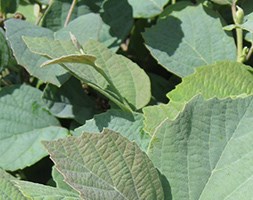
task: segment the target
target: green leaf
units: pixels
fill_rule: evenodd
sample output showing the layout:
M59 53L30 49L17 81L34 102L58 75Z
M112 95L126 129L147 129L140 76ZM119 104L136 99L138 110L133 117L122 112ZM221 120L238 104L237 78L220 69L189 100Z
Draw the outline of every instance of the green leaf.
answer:
M170 1L168 0L137 0L139 1L133 0L128 0L129 4L132 6L133 12L133 16L136 18L150 18L155 16L159 14L163 11L163 7Z
M93 119L86 121L85 125L82 126L76 129L75 130L74 135L79 135L84 132L97 133L99 133L103 131L104 128L109 129L119 133L126 138L131 141L135 141L142 150L146 150L150 139L150 136L144 132L143 133L142 127L143 129L143 115L139 113L134 113L124 112L120 110L119 110L111 109L113 110L109 110L105 113L99 114L100 115L95 115Z
M183 78L181 84L177 85L176 89L168 93L167 95L170 100L175 102L184 103L188 101L197 94L201 93L206 99L214 97L222 98L231 97L235 97L239 96L243 94L249 95L253 93L253 72L252 68L246 65L237 62L227 61L221 61L223 62L218 62L212 65L205 66L197 68L195 73L187 77Z
M98 200L103 199L129 199L133 200L138 199L164 199L163 191L157 170L153 166L153 165L145 153L140 150L136 144L130 142L126 139L118 134L109 130L105 130L103 134L84 134L79 137L69 137L68 139L51 142L44 142L45 146L48 150L52 159L56 164L56 168L64 175L65 181L80 193L82 198Z
M167 118L174 119L184 107L187 102L191 100L194 96L198 94L203 94L204 98L209 99L214 97L223 98L232 97L234 98L243 95L248 95L253 94L253 82L252 78L253 70L248 66L236 62L226 61L218 62L215 64L196 68L196 72L193 74L183 78L181 83L173 90L166 95L170 100L169 104L165 105L163 104L156 106L149 107L145 107L143 111L145 119L144 123L145 125L144 130L152 135L157 127L161 122ZM156 116L155 120L153 116Z
M133 24L133 19L132 14L131 7L126 0L120 0L122 1L114 0L106 0L103 5L102 11L99 13L91 13L81 16L70 22L68 26L60 30L56 34L56 39L64 39L69 38L69 32L73 33L77 38L77 39L82 45L90 39L93 39L105 44L108 47L117 50L120 44L129 34L132 28ZM120 10L122 12L117 12Z
M171 119L171 120L176 118L176 117L180 112L183 108L184 105L177 103L171 102L167 104L161 104L153 106L148 106L143 108L144 120L144 130L152 136L154 133L157 127L167 118Z
M229 36L223 31L220 16L215 12L209 8L205 8L201 5L195 6L190 6L191 4L183 2L179 2L167 10L165 14L160 19L157 24L147 30L143 35L147 46L151 53L164 68L173 73L181 77L186 76L194 72L194 68L204 65L208 65L220 60L236 60L236 47L233 38Z
M39 12L35 13L36 8L38 11L38 8L39 10L38 5L26 4L20 4L17 10L18 13L22 13L25 16L26 20L27 21L32 23L35 24L37 19L35 18L39 16L36 15L39 15Z
M0 199L5 200L10 200L14 199L23 200L28 200L23 195L13 183L13 182L10 181L15 179L14 178L8 174L3 170L0 169Z
M5 38L5 34L2 28L0 28L0 73L2 69L8 65L9 61L9 48L7 42Z
M150 87L150 82L148 77L142 69L130 60L123 56L114 54L103 45L95 41L88 41L82 49L86 54L80 55L84 57L92 55L96 58L94 64L88 65L77 60L76 63L71 63L64 61L64 67L79 79L83 81L107 97L123 109L130 109L129 104L135 109L139 109L146 105L149 101L151 96ZM36 53L47 56L62 63L62 60L57 58L70 54L74 54L77 50L73 43L69 41L49 40L46 38L26 38L25 41L30 50ZM74 62L71 56L69 56L70 62Z
M54 0L50 5L50 6L45 14L43 18L42 25L44 27L46 27L54 31L56 31L62 28L63 27L67 17L70 8L72 3L72 0L63 0L65 1L59 0ZM81 1L79 0L75 6L73 11L71 15L71 21L76 18L83 15L93 12L97 12L100 8L99 4L102 0L85 1Z
M43 95L43 99L53 115L62 118L70 118L74 119L81 124L85 124L85 120L92 118L94 114L97 114L99 110L96 108L96 104L95 99L93 99L86 94L85 94L79 80L71 78L59 88L53 85L48 85L45 89Z
M56 188L35 183L24 181L13 181L15 184L23 194L25 196L29 199L44 200L81 200L81 199L78 194L70 191L65 190L58 188Z
M253 43L253 33L248 32L248 34L247 32L244 39L249 42L252 43Z
M241 25L240 26L241 28L245 30L251 32L249 33L253 33L253 13L250 14L245 17L245 22Z
M36 77L42 80L42 81L51 83L55 85L59 86L65 82L70 76L67 71L58 65L53 65L46 68L41 68L40 65L47 60L47 59L39 55L37 55L29 51L22 38L24 36L28 36L32 37L34 36L39 37L43 37L54 38L54 33L47 29L36 26L24 21L20 20L10 19L5 22L6 36L9 41L15 57L19 65L23 66L31 75Z
M47 153L40 142L43 140L51 140L65 136L69 133L66 129L59 127L59 123L45 108L45 106L41 98L42 92L29 86L24 85L20 86L4 87L0 92L0 108L1 112L0 123L0 167L4 169L13 171L15 170L24 168L33 164L42 158L47 155Z
M56 184L56 187L64 190L71 191L74 193L77 193L74 189L69 186L64 180L64 178L62 174L54 167L56 166L53 166L52 169L52 175L53 179Z
M19 2L19 0L0 0L0 13L5 14L10 13L14 13L17 9Z
M253 125L252 121L253 115L253 97L234 99L222 99L224 100L213 99L206 101L202 97L198 96L188 103L184 111L173 121L168 119L161 124L157 129L149 146L148 154L156 167L166 176L170 184L173 198L182 200L195 199L203 200L212 199L235 199L246 200L251 198L253 193L250 189L252 185L253 163L252 157L253 149L252 143L253 141Z
M243 10L245 14L246 17L247 15L252 13L253 7L252 1L250 0L240 0L240 6Z

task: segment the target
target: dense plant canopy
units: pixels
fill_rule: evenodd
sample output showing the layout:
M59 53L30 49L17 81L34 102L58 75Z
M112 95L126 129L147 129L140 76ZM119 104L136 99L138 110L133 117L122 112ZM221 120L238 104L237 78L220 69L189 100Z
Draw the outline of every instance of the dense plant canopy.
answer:
M252 198L253 170L253 42L253 3L249 0L151 0L0 0L0 199L38 199L101 200L105 199L182 200L234 199L247 200Z

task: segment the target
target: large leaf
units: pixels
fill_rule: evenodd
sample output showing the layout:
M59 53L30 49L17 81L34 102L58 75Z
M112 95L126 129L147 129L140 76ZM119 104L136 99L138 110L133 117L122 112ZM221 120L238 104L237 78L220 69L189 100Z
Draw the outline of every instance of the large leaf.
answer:
M72 42L57 40L53 41L46 38L26 38L25 41L31 51L54 59L53 63L57 62L61 63L64 62L64 67L67 69L78 78L103 94L123 109L127 105L129 109L129 104L135 109L139 109L146 105L149 101L151 96L150 87L150 82L148 77L142 69L130 60L120 55L115 54L109 50L103 45L95 41L89 41L82 47L85 54L77 54L85 58L91 55L95 57L96 59L93 64L88 62L84 63L83 60L75 60L75 63L70 63L62 59L69 54L74 54L78 51ZM71 56L69 56L70 62L74 62Z
M120 0L122 1L114 0L108 0L104 2L102 11L99 13L91 13L81 16L70 22L70 23L67 27L60 30L56 33L56 39L66 39L69 35L69 31L76 36L78 41L83 45L87 40L92 39L96 40L105 44L107 47L114 48L114 50L117 50L120 44L129 34L133 25L133 19L132 14L131 7L126 0ZM122 12L118 12L119 9Z
M253 154L253 97L234 99L225 99L223 100L213 99L206 101L200 96L195 98L187 104L185 110L173 121L169 120L164 121L157 129L148 149L148 154L155 165L167 178L170 184L173 199L187 200L190 199L234 199L247 200L252 197L253 191L250 189L253 183L253 162L252 158Z
M59 88L53 85L48 85L45 89L43 95L43 99L50 110L52 114L60 118L70 118L74 119L81 124L82 124L87 120L93 117L93 115L98 113L99 110L96 107L95 98L93 99L85 93L81 85L80 81L74 78L71 78Z
M78 194L78 193L61 189L60 188L56 188L35 183L24 181L13 181L16 187L20 188L19 189L26 198L27 199L46 200L81 200L81 199Z
M135 141L142 150L146 150L146 148L149 142L150 138L150 136L144 132L143 133L142 127L143 129L143 115L139 113L136 113L124 112L120 110L111 109L113 110L109 110L105 113L99 114L100 115L95 115L93 119L86 121L85 125L82 126L76 129L74 133L78 135L84 132L99 133L105 128L112 130L119 133L123 136L127 138L131 141Z
M0 119L0 167L7 170L15 170L24 168L33 164L48 154L47 153L40 142L43 140L51 140L66 136L69 132L65 129L59 127L59 123L45 108L45 106L41 98L42 92L29 86L21 85L23 86L12 86L3 88L0 92L0 108L1 112Z
M187 102L193 97L198 94L201 94L207 99L214 97L223 98L230 97L234 98L241 95L248 95L253 94L253 71L251 67L236 62L226 61L221 62L217 62L216 64L200 67L197 68L194 74L188 76L183 78L181 83L177 85L176 89L171 91L167 95L171 102L167 105L162 104L157 106L149 107L144 107L145 126L145 130L150 133L153 133L155 129L162 121L168 117L170 119L174 119L183 108L186 102ZM153 115L157 115L155 119L153 119Z
M28 200L24 196L18 189L11 180L14 180L14 177L11 176L4 171L0 169L0 199L3 200L10 200L14 199L23 200Z
M56 164L56 168L64 175L65 181L80 193L82 198L94 200L109 199L129 199L133 200L138 199L164 199L163 191L157 170L153 166L153 165L145 153L140 150L136 144L130 142L126 139L118 134L109 130L105 130L103 134L84 134L79 137L71 137L67 139L44 143L49 152L51 157Z
M148 18L153 17L159 14L163 11L163 7L170 1L168 0L137 0L139 1L133 0L128 0L129 4L132 6L133 12L133 16L136 18Z
M6 32L6 36L10 43L15 57L18 63L22 66L32 75L42 80L42 81L51 83L55 85L59 86L66 81L69 77L66 70L58 65L50 66L47 68L41 68L40 65L47 60L47 59L39 55L37 55L29 51L22 38L23 36L42 37L54 38L53 32L47 29L36 26L24 21L20 20L11 19L6 21L5 24Z
M236 60L236 49L234 41L232 37L230 37L223 31L220 16L215 12L209 8L205 8L201 5L195 6L190 6L191 4L183 2L179 2L167 10L160 19L157 24L150 28L143 34L146 45L152 54L165 69L181 77L186 76L194 72L194 68L200 66L214 63L215 61L224 60Z
M42 25L43 26L55 31L56 31L63 27L67 17L70 8L72 3L72 0L53 0L43 18ZM89 14L87 13L93 12L97 12L100 8L99 4L103 1L102 0L98 0L88 1L78 0L71 15L70 21L82 15Z
M212 65L205 66L197 68L195 73L182 79L182 82L173 90L167 94L168 98L172 101L182 103L189 101L192 97L199 93L200 93L207 99L214 97L222 98L231 97L236 97L243 94L253 94L253 69L246 65L240 63L228 61L224 61L222 62L218 62Z

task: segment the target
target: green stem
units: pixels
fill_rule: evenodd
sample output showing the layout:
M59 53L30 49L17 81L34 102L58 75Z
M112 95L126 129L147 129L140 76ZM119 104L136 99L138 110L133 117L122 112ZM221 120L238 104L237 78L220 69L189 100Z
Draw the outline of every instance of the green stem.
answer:
M65 21L64 26L65 28L67 26L70 20L72 14L75 6L77 2L77 0L73 0L70 8L67 16Z
M175 4L176 2L176 0L172 0L172 4Z
M239 27L237 27L236 30L236 35L237 51L237 62L243 62L243 58L241 57L243 57L242 52L243 54L243 30ZM232 14L235 25L238 25L236 18L236 1L234 1L231 8L232 10Z
M243 51L243 30L240 28L236 28L237 45L237 62L243 62L243 57L242 59L243 55L242 56L243 52L242 54Z

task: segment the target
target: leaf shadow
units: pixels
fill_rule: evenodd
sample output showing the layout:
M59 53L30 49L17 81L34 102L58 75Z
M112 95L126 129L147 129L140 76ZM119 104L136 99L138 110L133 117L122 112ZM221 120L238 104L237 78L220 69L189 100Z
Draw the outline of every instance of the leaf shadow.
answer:
M99 115L105 115L103 116L105 117L101 117L100 118L98 114L97 116L99 117L94 117L95 123L100 132L104 130L103 129L106 127L109 127L109 123L114 119L112 118L123 118L129 121L134 122L135 120L134 115L131 113L122 112L117 110L112 110L107 112L111 112L110 116L103 113Z
M107 24L110 28L109 32L111 36L112 36L117 38L111 46L111 47L116 46L129 34L133 26L134 22L133 15L133 11L131 6L128 2L127 0L107 0L103 5L103 9L100 15L104 23Z
M158 49L159 50L165 52L170 56L171 56L175 53L178 48L184 37L184 34L181 27L182 21L177 18L173 16L169 16L167 17L159 20L157 24L149 29L145 32L143 34L146 45L154 49Z

